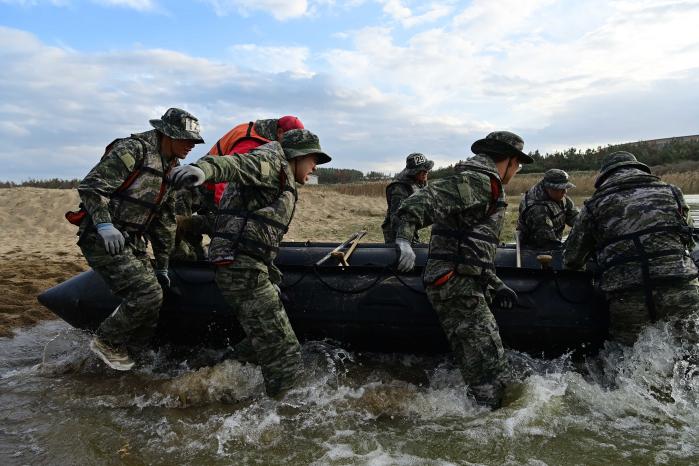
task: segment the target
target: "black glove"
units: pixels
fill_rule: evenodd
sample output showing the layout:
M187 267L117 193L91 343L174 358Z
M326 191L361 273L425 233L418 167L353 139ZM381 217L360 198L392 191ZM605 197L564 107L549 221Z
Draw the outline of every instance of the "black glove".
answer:
M504 284L495 291L493 302L495 306L504 309L512 309L514 305L518 303L518 298L516 292Z
M157 279L163 291L169 290L171 286L171 283L167 269L162 269L164 270L156 270L155 273Z

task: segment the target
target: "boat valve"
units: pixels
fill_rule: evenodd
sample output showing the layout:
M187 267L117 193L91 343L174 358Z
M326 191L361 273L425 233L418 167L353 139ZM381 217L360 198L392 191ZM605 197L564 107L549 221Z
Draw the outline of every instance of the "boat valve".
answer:
M537 255L536 258L537 260L540 264L542 269L547 270L551 268L551 263L553 258L552 255L544 254L540 255Z

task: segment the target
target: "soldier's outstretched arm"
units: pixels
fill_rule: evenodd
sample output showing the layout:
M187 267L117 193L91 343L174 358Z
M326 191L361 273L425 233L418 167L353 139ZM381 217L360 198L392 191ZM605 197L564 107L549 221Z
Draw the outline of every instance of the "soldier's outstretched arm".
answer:
M393 217L395 222L396 239L402 239L410 242L416 230L431 225L434 221L433 214L435 210L431 207L436 204L437 198L429 185L428 187L417 192L403 201Z
M95 165L80 183L78 187L78 193L85 208L90 215L94 224L107 223L112 222L108 207L111 195L119 188L132 172L142 156L140 146L137 142L127 141L118 145Z
M259 184L265 171L270 169L269 162L263 157L254 152L243 154L234 154L230 156L206 156L200 159L193 165L203 170L207 180L215 183L224 182L231 182L246 185L254 185Z
M148 228L148 235L151 241L155 260L155 270L167 270L169 263L169 258L174 248L176 229L176 190L170 190L161 206L159 214L155 216Z
M564 268L578 270L583 269L590 255L595 250L595 241L593 235L593 226L592 218L586 206L584 206L577 218L565 243L565 249L563 258Z

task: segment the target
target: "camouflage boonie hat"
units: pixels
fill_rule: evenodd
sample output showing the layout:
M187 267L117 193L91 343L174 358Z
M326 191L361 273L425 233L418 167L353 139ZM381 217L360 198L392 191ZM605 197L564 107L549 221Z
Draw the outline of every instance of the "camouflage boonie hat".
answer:
M403 172L409 176L413 176L422 171L428 172L432 169L434 165L433 161L427 159L423 154L419 153L410 153L406 158L406 166Z
M619 151L606 155L603 159L599 174L595 182L595 188L599 187L605 179L615 171L621 168L636 168L650 174L651 170L647 165L638 161L632 153L624 151Z
M327 163L331 161L331 157L322 151L320 146L319 139L315 134L305 129L294 129L284 133L281 143L283 149L287 160L291 160L300 157L313 154L316 155L316 162L318 165Z
M172 139L183 140L188 140L195 141L196 144L204 143L203 139L200 135L200 127L199 120L187 111L177 108L169 108L160 119L156 119L150 120L150 124L159 131Z
M569 181L569 176L564 170L556 169L550 169L545 172L543 180L543 187L556 190L564 190L568 189L575 188L575 185Z
M471 151L475 154L516 156L522 164L527 164L531 163L535 160L523 151L524 141L520 136L508 131L496 131L488 134L485 138L478 140L472 144Z

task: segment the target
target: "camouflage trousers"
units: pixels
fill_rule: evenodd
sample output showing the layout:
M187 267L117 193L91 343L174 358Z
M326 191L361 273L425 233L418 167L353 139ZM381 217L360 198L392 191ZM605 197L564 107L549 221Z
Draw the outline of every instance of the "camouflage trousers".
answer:
M657 319L673 321L680 337L694 343L699 342L699 335L696 327L699 316L699 282L695 279L683 283L671 284L653 287L653 296ZM610 339L626 345L633 345L642 329L652 321L646 302L646 297L643 289L633 289L606 293L610 315Z
M498 382L508 366L496 321L483 296L481 284L473 277L454 275L449 281L438 287L431 285L426 286L427 295L439 319L459 367L465 383L471 387L476 395L479 386Z
M96 334L110 345L117 346L144 343L152 336L156 328L163 297L163 293L146 252L135 250L128 244L121 254L113 256L106 251L102 240L96 233L85 234L79 245L88 263L104 280L113 294L123 300L112 315L101 323Z
M261 367L265 382L266 393L270 396L275 396L293 387L297 382L302 370L301 347L289 321L278 293L269 278L268 273L257 269L236 268L235 264L216 268L216 282L228 305L232 308L246 335L246 339L235 348L237 353L239 348L252 346L256 357L256 361Z
M212 215L193 215L191 216L177 216L177 230L174 249L171 258L176 260L189 261L201 261L206 260L207 256L203 243L203 235L212 236L215 217Z

